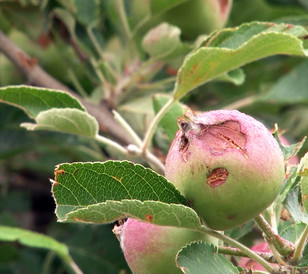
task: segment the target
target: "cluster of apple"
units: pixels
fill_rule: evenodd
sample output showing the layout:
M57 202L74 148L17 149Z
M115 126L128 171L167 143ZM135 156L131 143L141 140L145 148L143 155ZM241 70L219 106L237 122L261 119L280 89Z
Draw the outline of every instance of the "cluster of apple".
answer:
M188 110L184 118L178 118L179 129L167 155L165 176L186 197L205 225L212 229L221 231L234 228L254 218L268 207L274 200L278 194L285 175L283 155L278 143L265 126L260 122L250 116L235 110L217 110L198 114ZM200 240L216 244L218 243L214 238L188 229L174 227L160 226L132 219L128 219L118 230L121 246L128 264L134 273L182 273L176 265L175 258L180 248L193 241Z

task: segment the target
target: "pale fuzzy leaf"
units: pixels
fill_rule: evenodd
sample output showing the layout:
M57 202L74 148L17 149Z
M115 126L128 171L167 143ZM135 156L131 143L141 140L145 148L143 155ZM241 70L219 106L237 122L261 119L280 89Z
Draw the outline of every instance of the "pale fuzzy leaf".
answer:
M170 204L157 201L144 201L144 202L137 200L123 200L119 201L107 201L103 203L95 204L88 207L81 208L68 213L65 217L61 213L61 207L57 208L58 217L61 215L65 218L61 221L76 222L80 222L102 224L111 223L122 218L131 217L155 224L160 225L181 227L190 228L199 228L201 225L200 220L195 211L189 207L178 204Z
M86 112L76 109L68 108L64 108L58 109L55 108L40 112L36 119L36 124L28 123L24 123L20 125L30 130L45 130L56 131L66 133L79 135L91 137L95 137L98 133L98 124L95 118Z
M25 111L29 117L34 118L38 116L40 112L45 111L52 108L73 108L78 109L81 111L85 111L84 107L80 103L79 101L67 93L62 91L43 88L39 88L30 86L9 86L0 88L0 102L1 102L13 105Z

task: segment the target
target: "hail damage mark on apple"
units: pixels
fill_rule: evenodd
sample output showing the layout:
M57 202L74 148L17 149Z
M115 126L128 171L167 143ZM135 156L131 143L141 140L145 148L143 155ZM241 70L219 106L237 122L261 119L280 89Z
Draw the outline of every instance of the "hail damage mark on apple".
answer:
M213 169L209 175L208 175L206 179L206 183L213 188L217 187L225 183L228 177L229 173L227 169L223 168L215 168L217 169Z
M246 145L246 136L241 130L239 122L231 120L228 120L223 122L211 125L198 124L201 129L197 137L205 142L210 150L215 154L220 154L225 151L232 149L236 149L240 150L245 158L248 158L245 147Z
M245 158L249 158L246 151L246 135L241 131L241 127L239 121L229 120L225 121L214 124L207 124L201 123L197 121L197 115L190 109L184 114L184 118L178 117L177 123L181 131L179 146L179 151L182 155L185 162L187 161L187 157L186 153L190 145L189 141L188 134L192 134L197 138L203 141L213 154L217 155L229 150L235 149L240 151Z

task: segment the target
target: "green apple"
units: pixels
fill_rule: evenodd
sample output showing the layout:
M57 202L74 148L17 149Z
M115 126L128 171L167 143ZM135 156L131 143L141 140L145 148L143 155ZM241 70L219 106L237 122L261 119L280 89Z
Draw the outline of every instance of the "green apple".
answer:
M208 34L214 30L221 29L226 25L232 6L232 0L190 0L175 6L159 14L151 15L150 0L131 0L131 10L130 19L133 26L139 25L141 32L145 33L152 28L163 22L167 22L180 28L184 40L195 40L199 35Z

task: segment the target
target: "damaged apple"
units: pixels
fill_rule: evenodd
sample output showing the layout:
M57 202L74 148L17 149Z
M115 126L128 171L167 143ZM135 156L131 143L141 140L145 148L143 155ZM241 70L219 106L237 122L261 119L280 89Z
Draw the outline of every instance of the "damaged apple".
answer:
M175 259L178 251L184 246L194 241L201 240L217 245L218 243L217 239L203 233L190 230L190 229L166 226L161 226L139 221L130 217L125 223L115 227L113 231L118 238L126 260L133 273L144 274L179 273L183 273L176 265Z
M235 110L217 110L198 114L189 111L185 114L185 118L179 118L178 123L180 128L169 150L166 161L166 178L172 182L192 204L192 206L209 227L218 230L227 230L239 225L253 218L269 206L278 194L284 178L284 161L282 152L277 142L264 125L252 117Z

